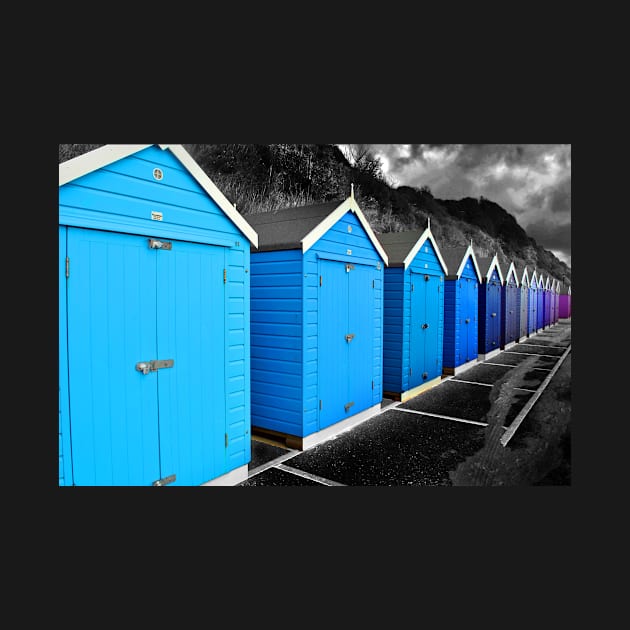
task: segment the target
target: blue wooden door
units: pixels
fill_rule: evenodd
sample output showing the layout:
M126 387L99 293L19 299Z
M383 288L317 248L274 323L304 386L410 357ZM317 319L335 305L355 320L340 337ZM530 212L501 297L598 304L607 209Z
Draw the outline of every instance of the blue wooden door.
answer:
M349 344L345 336L350 334L349 325L348 275L344 263L320 259L319 264L321 283L319 295L318 338L318 377L320 402L319 421L319 428L323 429L343 419L346 413L344 407L348 402Z
M528 329L527 331L528 321L528 287L520 287L520 298L519 305L520 309L519 328L519 338L527 336Z
M427 288L423 275L416 273L410 272L410 361L409 390L425 382L422 377L425 369L425 331L423 328L426 322L426 304Z
M178 485L197 485L221 474L225 471L225 301L223 297L223 248L182 242L152 243L147 237L72 228L68 230L68 254L71 270L67 285L68 307L68 361L74 485L148 485L162 481ZM139 364L152 365L153 369L141 371Z
M486 342L486 351L491 351L500 348L501 305L501 285L499 281L492 279L488 284L486 288L486 315L488 319L488 336Z
M504 323L506 332L506 342L509 343L517 340L519 335L519 288L513 283L509 283L506 287L507 292L506 299L506 310L505 314L506 322Z
M542 329L544 326L544 302L543 289L539 287L537 291L537 329Z
M172 240L170 249L155 250L157 275L157 342L155 359L174 359L173 368L157 370L159 390L159 423L161 478L170 478L175 475L172 485L196 485L226 473L226 407L225 364L226 333L223 270L225 266L224 248Z
M145 376L136 370L136 362L156 358L157 323L156 319L157 297L155 254L147 246L147 239L134 236L82 229L70 228L68 234L69 277L67 281L67 324L70 406L69 411L72 448L72 475L74 485L147 485L160 478L158 419L158 386L157 373Z
M418 386L438 376L441 372L441 366L439 360L443 351L439 344L439 310L441 295L441 284L439 275L416 273L412 271L410 275L411 282L410 345L410 363L411 373L409 379L409 389Z
M441 345L441 339L439 327L440 323L440 305L443 298L443 290L441 276L429 275L425 276L426 296L426 326L423 330L425 339L424 344L424 360L423 383L441 375L442 370L441 359L443 349Z
M319 263L322 282L319 295L318 365L320 397L319 430L323 429L367 408L372 404L374 305L374 288L375 270L368 266L320 259Z
M460 281L461 301L460 342L460 353L458 365L476 358L478 354L476 329L478 324L477 315L478 293L478 283L474 280L470 278L462 278Z
M537 291L533 288L528 288L528 333L529 335L533 334L536 329L537 317Z
M348 343L349 375L348 399L344 405L344 410L347 417L364 410L372 406L373 391L374 343L374 299L376 272L375 267L359 264L347 265L347 273L349 308L348 334L354 335ZM346 409L345 404L353 405Z

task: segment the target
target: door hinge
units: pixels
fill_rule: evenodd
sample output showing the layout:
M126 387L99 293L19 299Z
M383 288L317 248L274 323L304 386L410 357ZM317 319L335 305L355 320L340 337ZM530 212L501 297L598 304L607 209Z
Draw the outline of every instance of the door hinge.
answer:
M223 434L225 435L225 446L227 449L228 443L228 435L227 433Z
M319 400L319 409L321 412L322 408L322 400Z
M372 390L374 390L374 383L373 379L371 383L372 387Z
M409 371L409 375L412 375L412 368L410 368Z
M227 281L227 273L225 268L224 267L223 274L223 279L224 285Z
M176 474L173 474L168 476L161 479L157 480L152 483L152 486L164 486L174 482L176 479Z
M372 287L375 288L375 280L373 279L372 283Z
M70 261L69 257L66 257L65 262L65 273L67 279L69 277L69 273Z
M414 283L412 283L411 286L411 290L413 293L414 289Z
M319 285L321 288L322 284L322 277L320 274L319 281Z

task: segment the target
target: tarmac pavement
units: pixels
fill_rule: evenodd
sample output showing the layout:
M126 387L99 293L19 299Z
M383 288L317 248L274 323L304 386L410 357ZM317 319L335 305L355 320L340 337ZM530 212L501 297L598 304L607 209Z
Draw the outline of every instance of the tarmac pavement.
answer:
M451 486L449 472L483 447L485 439L486 416L491 406L490 394L495 383L526 362L526 369L512 389L512 396L503 421L505 444L515 433L571 348L571 319L559 321L543 330L454 376L446 377L436 386L403 403L383 399L381 411L358 425L304 451L292 449L266 438L253 436L251 444L251 461L248 466L248 479L237 486Z

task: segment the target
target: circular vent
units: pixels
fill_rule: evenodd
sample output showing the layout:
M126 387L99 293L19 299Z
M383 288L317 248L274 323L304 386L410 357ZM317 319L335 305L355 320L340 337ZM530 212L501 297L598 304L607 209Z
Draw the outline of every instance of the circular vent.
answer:
M158 180L158 181L163 179L163 173L161 169L157 168L156 167L153 171L153 175L154 179Z

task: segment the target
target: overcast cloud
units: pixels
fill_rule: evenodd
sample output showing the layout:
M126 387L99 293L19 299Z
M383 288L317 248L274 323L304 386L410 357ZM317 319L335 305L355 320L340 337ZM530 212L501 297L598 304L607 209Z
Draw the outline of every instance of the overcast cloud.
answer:
M372 152L381 159L384 174L393 186L407 185L418 188L427 185L436 199L456 199L482 196L495 202L511 213L528 234L540 245L551 251L561 260L571 266L571 144L371 144Z

